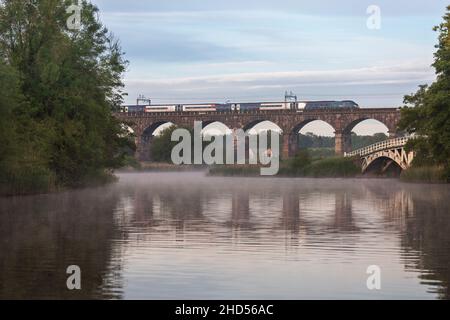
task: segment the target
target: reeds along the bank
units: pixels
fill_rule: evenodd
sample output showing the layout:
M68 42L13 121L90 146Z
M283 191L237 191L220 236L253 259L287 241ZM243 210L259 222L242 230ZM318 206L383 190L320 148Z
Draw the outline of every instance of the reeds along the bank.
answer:
M448 173L443 167L439 166L428 166L414 167L414 166L402 172L401 176L401 180L407 182L430 183L445 183L450 181L450 176L449 178Z

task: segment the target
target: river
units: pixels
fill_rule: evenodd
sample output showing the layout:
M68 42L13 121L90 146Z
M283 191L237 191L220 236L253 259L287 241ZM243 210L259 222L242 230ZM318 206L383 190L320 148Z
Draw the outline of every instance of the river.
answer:
M208 177L203 173L119 173L119 182L105 187L72 191L57 194L8 198L0 198L0 299L306 299L450 299L450 187L446 185L405 184L395 180L371 179L235 178ZM66 268L75 264L81 269L81 290L68 290ZM380 289L369 290L367 268L374 265L379 268Z

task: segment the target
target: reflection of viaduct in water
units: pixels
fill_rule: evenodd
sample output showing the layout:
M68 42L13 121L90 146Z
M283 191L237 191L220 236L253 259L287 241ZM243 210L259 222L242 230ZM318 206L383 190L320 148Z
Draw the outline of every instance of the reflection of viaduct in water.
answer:
M147 225L153 221L154 211L154 203L153 196L149 193L144 190L136 189L134 196L134 211L133 222L136 223L141 224L143 223Z
M254 203L260 199L267 199L267 194L261 194L258 188L238 188L232 191L220 190L221 199L228 201L229 206L224 205L221 210L225 215L210 217L205 201L216 193L209 190L199 192L198 188L178 195L176 189L160 189L135 193L134 221L157 221L161 212L171 217L173 229L181 234L187 231L184 227L188 224L196 230L201 230L215 237L226 229L231 232L231 238L239 239L250 238L255 242L263 242L267 233L285 231L285 249L298 247L302 239L315 239L310 235L319 236L328 233L348 234L361 232L365 224L382 219L380 228L386 228L402 235L401 241L406 269L425 270L425 275L420 276L423 282L435 281L432 287L442 298L450 299L450 266L450 257L447 250L450 246L450 227L448 221L450 209L448 202L449 194L433 193L430 186L425 194L421 188L400 186L395 182L379 184L375 182L356 185L347 185L341 189L325 187L321 189L322 195L326 195L327 203L322 214L319 209L322 205L323 197L314 198L315 190L292 185L274 189L268 197L280 203L273 207L279 211L273 215L267 207L265 213L255 211ZM360 215L354 219L362 199L365 211L374 214ZM415 266L410 258L411 255L417 255L420 259ZM312 207L316 209L312 215L307 210ZM161 207L158 214L156 202ZM322 241L332 241L332 236ZM342 237L350 241L354 238ZM364 199L372 199L369 203Z
M359 230L354 223L352 207L352 194L344 191L337 191L335 194L335 211L334 220L331 226L333 229L344 232L357 231Z
M204 202L207 198L203 197L198 190L180 194L173 190L167 189L160 192L153 192L142 190L136 191L133 195L133 216L126 220L135 226L148 227L157 226L158 222L165 219L159 219L161 214L165 216L169 215L173 224L181 231L184 229L185 224L195 225L199 228L205 227L205 229L213 223L203 211L205 207ZM332 221L309 221L307 217L301 217L301 206L300 191L294 191L283 187L275 196L274 200L280 197L281 218L279 227L298 235L301 227L307 230L313 228L322 227L340 232L353 232L358 230L354 223L352 209L353 194L342 191L330 190L330 194L334 196L334 213ZM261 223L257 215L252 216L251 199L259 193L243 190L230 191L230 219L227 225L233 228L246 229L257 229ZM155 202L159 203L159 215L155 210Z
M291 231L291 234L298 235L300 230L300 207L299 192L284 192L282 197L283 201L282 210L282 224L284 229Z
M250 197L248 192L232 191L232 204L231 221L232 227L250 228L251 224L249 220L250 216Z

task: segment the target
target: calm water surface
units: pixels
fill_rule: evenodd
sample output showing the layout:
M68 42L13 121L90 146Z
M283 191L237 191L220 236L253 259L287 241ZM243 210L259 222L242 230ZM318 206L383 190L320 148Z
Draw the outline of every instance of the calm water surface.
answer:
M410 185L391 180L294 179L271 178L223 178L207 177L202 173L120 174L120 182L107 187L68 192L60 194L0 199L0 299L36 298L170 299L393 299L450 299L450 187L440 185ZM75 264L82 269L82 291L73 292L66 289L66 267ZM368 265L378 265L381 269L381 291L369 291L366 285Z

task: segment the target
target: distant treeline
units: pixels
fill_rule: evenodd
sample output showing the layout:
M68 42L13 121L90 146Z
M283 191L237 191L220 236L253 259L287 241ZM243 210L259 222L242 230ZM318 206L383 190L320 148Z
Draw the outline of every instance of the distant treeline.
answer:
M326 136L319 136L312 133L308 133L304 134L299 134L299 146L301 149L320 148L335 148L335 138ZM383 133L377 133L371 136L370 135L360 136L352 132L351 138L352 146L352 150L357 149L388 139L387 135Z

